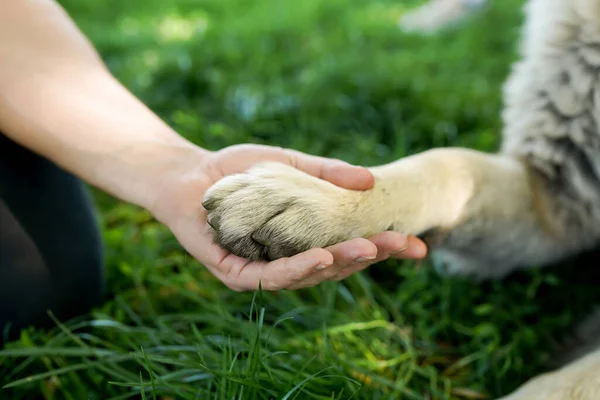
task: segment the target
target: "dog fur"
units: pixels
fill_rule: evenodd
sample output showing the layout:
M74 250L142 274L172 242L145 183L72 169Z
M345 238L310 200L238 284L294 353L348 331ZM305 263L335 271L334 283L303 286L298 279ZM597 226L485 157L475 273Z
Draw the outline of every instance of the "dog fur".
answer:
M490 154L462 148L437 148L371 169L376 179L374 189L362 192L345 190L284 165L269 163L258 165L245 173L226 177L210 188L203 201L216 242L234 254L254 260L287 257L314 247L324 247L356 237L366 237L387 230L423 236L435 258L442 260L446 272L484 278L499 278L518 268L541 267L600 245L600 0L529 0L526 6L526 21L523 27L520 54L504 87L503 142L499 153ZM502 400L600 400L600 342L587 353L554 372L533 379Z
M441 29L458 22L476 10L487 4L488 0L430 0L430 1L402 16L398 22L400 28L405 31L410 32L433 33Z

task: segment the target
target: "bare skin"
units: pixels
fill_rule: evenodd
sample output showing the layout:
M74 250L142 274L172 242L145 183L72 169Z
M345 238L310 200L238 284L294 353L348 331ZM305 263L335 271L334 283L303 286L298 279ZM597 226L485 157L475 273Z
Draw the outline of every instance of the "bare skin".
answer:
M36 152L89 183L125 201L148 209L158 219L169 227L186 249L229 287L236 290L255 290L261 281L265 290L288 289L314 285L324 280L344 277L392 254L399 258L422 258L427 251L422 241L400 234L386 234L367 239L353 240L323 249L314 249L290 258L270 263L254 262L230 255L212 242L205 220L205 212L200 204L206 189L225 175L243 171L260 161L275 161L287 163L310 174L350 190L365 190L372 187L374 180L369 170L340 162L273 147L235 147L214 152L200 148L185 140L136 98L112 76L93 47L60 6L53 0L0 1L0 55L0 131L16 142Z

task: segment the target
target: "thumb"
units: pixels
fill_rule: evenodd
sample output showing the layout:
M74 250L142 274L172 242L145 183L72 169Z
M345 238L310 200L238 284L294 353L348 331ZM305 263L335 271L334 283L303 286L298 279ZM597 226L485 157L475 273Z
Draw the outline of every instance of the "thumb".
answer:
M356 166L337 160L328 160L323 163L322 172L320 178L328 181L338 186L352 190L364 190L371 189L374 184L374 178L371 172L364 167Z
M374 184L374 178L371 172L365 167L355 166L340 160L310 155L292 150L286 150L287 156L291 165L300 170L319 178L330 182L338 186L351 190L364 190L371 189Z

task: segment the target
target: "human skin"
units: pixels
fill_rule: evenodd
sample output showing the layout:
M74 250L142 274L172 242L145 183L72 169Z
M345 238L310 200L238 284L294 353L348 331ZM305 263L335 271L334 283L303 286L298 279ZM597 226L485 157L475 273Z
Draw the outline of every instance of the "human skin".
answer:
M0 1L0 55L0 131L16 142L47 158L74 175L122 200L145 208L170 229L184 248L232 290L255 290L261 282L263 290L294 289L316 285L325 280L339 280L389 257L419 259L426 255L426 246L419 239L392 232L385 232L367 239L355 239L323 249L315 248L295 256L270 262L252 262L232 255L213 243L201 201L206 190L223 177L246 170L259 161L276 161L285 163L350 190L365 190L373 187L374 179L369 170L338 161L271 146L239 145L213 152L201 148L186 140L165 123L112 76L91 44L61 7L52 0Z

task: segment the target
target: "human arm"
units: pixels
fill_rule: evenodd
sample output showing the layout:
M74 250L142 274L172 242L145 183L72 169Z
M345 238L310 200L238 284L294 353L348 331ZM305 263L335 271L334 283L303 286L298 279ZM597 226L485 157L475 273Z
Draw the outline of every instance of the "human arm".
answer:
M270 263L254 263L232 256L212 243L201 204L204 192L221 177L236 172L242 172L258 161L270 160L286 162L317 176L350 189L367 189L373 185L373 177L367 170L335 161L277 148L264 146L243 146L213 152L197 147L180 136L137 99L112 76L93 47L57 3L47 0L0 1L0 53L3 61L0 65L0 129L13 140L53 161L69 172L121 199L148 209L158 219L169 227L186 249L230 287L240 290L256 288L260 279L265 289L294 288L318 283L322 280L342 276L389 256L390 252L401 250L407 244L405 236L387 234L372 240L359 239L324 249L313 249L295 257ZM405 257L420 257L424 255L424 245L412 238L412 246L401 254ZM355 259L364 256L369 259L355 264ZM333 267L316 271L321 264Z
M88 182L124 200L147 208L151 206L154 189L165 178L164 173L180 167L190 160L204 159L208 152L193 145L177 134L120 84L110 73L95 50L60 6L52 0L24 0L20 1L4 1L0 3L0 51L2 61L0 65L0 130L17 142L42 155Z

